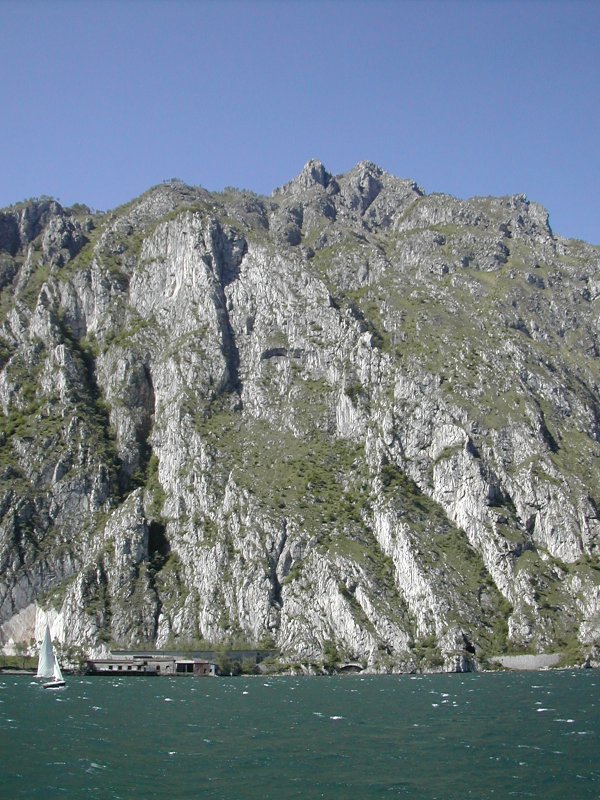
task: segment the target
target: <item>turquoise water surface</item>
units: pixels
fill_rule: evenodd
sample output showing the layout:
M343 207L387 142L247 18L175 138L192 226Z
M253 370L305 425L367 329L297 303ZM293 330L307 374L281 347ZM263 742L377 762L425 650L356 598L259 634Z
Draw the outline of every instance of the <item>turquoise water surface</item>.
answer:
M600 673L590 670L533 673L311 678L67 678L67 689L55 692L41 689L30 677L0 676L0 797L5 798L132 798L248 800L338 800L404 797L431 800L502 798L600 798L599 705Z

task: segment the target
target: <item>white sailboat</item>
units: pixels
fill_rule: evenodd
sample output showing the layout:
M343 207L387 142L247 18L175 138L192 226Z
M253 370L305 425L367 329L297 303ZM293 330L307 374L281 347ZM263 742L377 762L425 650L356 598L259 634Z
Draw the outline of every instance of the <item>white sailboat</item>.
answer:
M45 679L53 679L43 684L43 688L53 689L63 687L66 685L61 672L60 666L55 655L51 639L49 626L47 624L39 654L37 677Z

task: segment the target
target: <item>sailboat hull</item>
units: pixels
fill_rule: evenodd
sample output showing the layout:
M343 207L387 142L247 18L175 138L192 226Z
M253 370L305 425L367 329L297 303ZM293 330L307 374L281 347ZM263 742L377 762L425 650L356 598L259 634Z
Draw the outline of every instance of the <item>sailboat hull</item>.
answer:
M63 680L55 680L57 681L52 681L42 684L43 689L57 689L62 688L66 686L66 682Z

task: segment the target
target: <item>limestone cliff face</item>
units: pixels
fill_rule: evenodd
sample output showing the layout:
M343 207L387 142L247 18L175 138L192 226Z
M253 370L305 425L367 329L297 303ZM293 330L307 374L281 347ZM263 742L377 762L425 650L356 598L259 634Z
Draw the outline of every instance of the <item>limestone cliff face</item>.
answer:
M66 210L53 200L32 201L0 211L0 477L0 644L34 638L47 616L58 639L94 651L106 643L172 645L196 640L274 642L289 660L317 661L334 647L340 658L362 661L372 669L471 669L500 651L574 649L593 654L600 636L599 489L600 420L598 318L600 249L552 235L545 210L521 196L464 200L425 194L414 182L393 178L369 162L335 178L318 162L310 162L299 176L268 198L231 190L216 195L172 181L109 214L94 214L82 205Z

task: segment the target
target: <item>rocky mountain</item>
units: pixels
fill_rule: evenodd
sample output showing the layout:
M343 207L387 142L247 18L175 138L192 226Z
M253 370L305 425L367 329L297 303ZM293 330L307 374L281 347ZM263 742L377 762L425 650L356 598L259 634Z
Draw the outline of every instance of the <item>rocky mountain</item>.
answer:
M521 196L462 200L424 192L412 181L395 178L368 161L337 177L312 160L295 179L268 197L231 189L218 194L170 180L113 212L97 213L42 197L0 211L0 644L31 640L48 617L56 639L95 652L104 644L159 646L232 641L277 646L288 662L359 661L373 670L470 669L501 653L562 651L574 659L597 658L600 635L600 538L598 460L600 453L600 248L553 235L545 209Z

